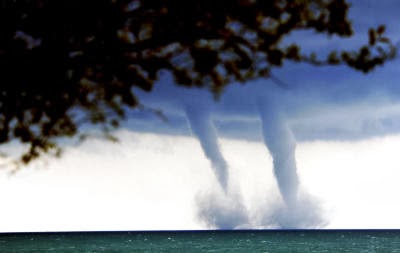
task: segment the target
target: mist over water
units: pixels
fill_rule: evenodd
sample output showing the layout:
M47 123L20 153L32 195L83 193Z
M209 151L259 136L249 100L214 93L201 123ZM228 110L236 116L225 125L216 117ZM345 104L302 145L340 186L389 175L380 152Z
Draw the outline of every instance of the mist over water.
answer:
M243 203L243 199L239 192L235 192L233 189L228 192L217 192L219 191L198 194L196 198L197 209L197 214L200 221L202 223L208 228L217 229L230 229L251 228L249 222L248 211Z

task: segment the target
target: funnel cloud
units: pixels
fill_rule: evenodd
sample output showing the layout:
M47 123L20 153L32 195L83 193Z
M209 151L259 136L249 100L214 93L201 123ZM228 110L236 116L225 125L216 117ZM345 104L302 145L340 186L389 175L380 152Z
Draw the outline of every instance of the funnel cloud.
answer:
M296 139L287 121L284 113L279 103L279 98L272 93L267 96L257 98L257 105L262 127L264 142L273 159L273 171L279 190L282 202L278 201L262 209L260 214L263 218L255 223L250 221L251 214L244 204L239 190L228 185L229 177L228 166L219 146L217 133L210 116L210 109L205 105L197 104L185 105L186 116L193 134L198 138L205 155L211 163L215 175L222 191L214 191L208 194L204 194L197 199L198 213L198 218L211 228L224 229L229 229L250 227L250 223L256 226L263 227L288 228L313 228L322 226L324 222L320 215L321 211L316 201L305 193L301 193L295 155L296 147Z
M266 145L273 159L274 174L278 184L280 192L287 206L291 206L296 204L299 185L299 180L298 178L295 157L296 141L294 136L288 125L286 123L283 115L280 111L276 101L272 98L260 99L258 100L258 104L262 125L262 131L265 145Z
M211 120L208 110L202 107L194 105L186 105L185 109L187 118L189 122L193 134L197 137L206 156L210 161L215 174L218 181L223 190L226 191L228 186L228 168L227 163L224 158L220 150L217 138L216 130Z
M296 140L279 105L278 99L272 95L262 98L258 98L257 102L262 124L262 131L264 142L272 157L273 161L273 170L283 202L283 206L274 206L275 210L270 211L266 213L263 223L270 225L271 221L275 222L274 226L281 228L296 228L300 227L305 228L318 227L325 223L320 214L320 209L315 201L304 193L300 193L299 188L299 179L297 171L295 152L296 148Z

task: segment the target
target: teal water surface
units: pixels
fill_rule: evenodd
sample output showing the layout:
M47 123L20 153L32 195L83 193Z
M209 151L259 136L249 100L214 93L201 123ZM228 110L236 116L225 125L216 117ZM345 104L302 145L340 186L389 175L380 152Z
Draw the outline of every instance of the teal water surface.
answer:
M87 232L65 233L18 233L0 234L0 252L4 253L13 252L400 252L400 230L250 230L246 231L192 231L140 232Z

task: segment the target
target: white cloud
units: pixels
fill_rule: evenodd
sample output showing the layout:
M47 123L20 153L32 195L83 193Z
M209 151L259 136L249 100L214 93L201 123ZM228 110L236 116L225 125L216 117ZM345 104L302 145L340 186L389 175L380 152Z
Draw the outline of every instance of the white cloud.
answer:
M328 228L399 228L400 220L397 215L400 211L400 205L397 200L397 194L400 190L400 186L397 181L400 176L400 158L397 153L400 147L400 136L388 136L386 137L354 142L315 142L299 145L298 154L298 165L303 185L307 191L323 200L325 207L329 213L329 223Z
M122 142L116 145L97 140L89 141L76 148L68 148L62 160L50 161L47 168L43 168L37 163L8 178L4 172L0 178L0 197L2 204L0 211L0 231L99 230L194 229L207 228L205 220L199 220L199 198L203 201L218 198L218 185L209 162L204 156L199 144L194 138L149 134L140 134L121 130L118 134ZM396 201L400 186L397 181L400 176L400 158L396 152L400 147L400 136L390 136L357 142L319 142L299 143L296 154L302 189L319 200L321 210L327 219L327 228L394 228L400 226L400 204ZM237 209L221 209L225 215L242 219L245 224L235 224L239 227L275 227L271 220L267 221L282 204L272 172L271 158L262 143L222 139L221 147L230 167L231 187L227 201L240 200L236 205Z

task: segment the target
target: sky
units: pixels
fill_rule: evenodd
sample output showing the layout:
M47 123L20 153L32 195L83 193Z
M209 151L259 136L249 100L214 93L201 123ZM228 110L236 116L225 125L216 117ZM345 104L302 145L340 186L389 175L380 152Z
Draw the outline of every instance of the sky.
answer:
M161 109L169 121L163 121L148 109L131 112L129 118L115 134L120 142L114 143L94 138L76 145L66 145L62 157L58 159L46 157L11 175L5 171L0 172L0 232L35 231L148 230L225 229L256 228L400 228L400 206L396 197L400 191L400 156L396 155L400 147L400 91L398 72L400 61L397 59L367 75L342 67L313 67L303 64L287 63L283 68L274 70L273 74L289 86L286 90L270 80L261 79L243 84L234 83L228 86L217 102L206 89L185 89L174 86L169 76L165 73L151 93L135 92L147 108ZM303 49L323 52L333 48L358 47L367 40L368 27L386 23L388 36L400 42L397 13L400 8L399 1L354 1L350 13L357 36L344 40L305 33L295 34L286 41L300 40ZM15 147L9 147L12 154Z

